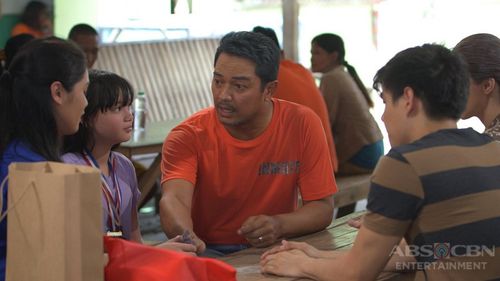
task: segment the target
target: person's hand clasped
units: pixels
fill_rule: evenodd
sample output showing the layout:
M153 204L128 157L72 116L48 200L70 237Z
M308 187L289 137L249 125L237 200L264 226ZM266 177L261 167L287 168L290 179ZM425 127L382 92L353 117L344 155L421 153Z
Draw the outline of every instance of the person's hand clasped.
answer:
M261 268L261 273L266 273L283 276L292 277L304 277L304 273L302 267L305 261L311 258L302 251L297 249L293 249L291 250L281 251L271 254L266 255L260 262Z
M238 234L244 236L251 245L255 247L266 247L271 245L277 241L281 237L279 221L275 218L271 216L260 215L250 217L244 222L238 231Z
M200 254L204 252L206 247L205 243L200 239L191 231L186 231L183 235L179 235L159 245L158 246L163 248L180 251L196 254Z
M263 253L261 257L261 260L263 260L269 255L275 254L280 252L294 250L299 250L303 252L308 256L313 258L317 258L322 257L322 251L321 251L310 245L306 243L302 242L295 242L283 240L281 245L279 246L274 247L271 249Z
M353 227L358 229L361 228L363 220L363 216L359 216L351 219L347 222L349 226Z
M183 243L181 242L175 241L177 237L157 245L160 248L171 250L175 251L182 252L193 255L196 255L196 248L194 245L190 244Z

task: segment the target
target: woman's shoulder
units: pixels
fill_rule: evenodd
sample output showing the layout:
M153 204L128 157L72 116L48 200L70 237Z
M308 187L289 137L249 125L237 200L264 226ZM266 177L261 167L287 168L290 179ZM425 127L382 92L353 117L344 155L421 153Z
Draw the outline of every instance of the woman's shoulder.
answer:
M47 161L44 157L37 153L32 150L29 145L22 141L18 140L12 140L7 146L0 157L2 167L7 170L9 165L14 162L32 162Z
M323 74L322 78L328 79L341 80L345 80L350 78L350 74L349 73L345 68L344 66L338 66Z
M342 66L338 66L323 75L321 79L321 85L328 87L334 87L337 92L343 92L350 93L353 91L360 91L354 80L347 70Z

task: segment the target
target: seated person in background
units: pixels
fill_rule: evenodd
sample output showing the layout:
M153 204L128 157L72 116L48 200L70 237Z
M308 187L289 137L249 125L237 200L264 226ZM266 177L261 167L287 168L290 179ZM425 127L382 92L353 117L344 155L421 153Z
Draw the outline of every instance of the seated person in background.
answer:
M95 63L98 57L99 45L99 39L98 32L91 26L87 24L82 23L73 26L69 32L68 39L76 43L84 52L86 56L87 60L87 66L90 70Z
M271 250L263 255L261 263L263 272L296 277L304 276L317 280L332 280L332 275L338 280L374 280L383 269L392 254L391 263L400 268L411 266L405 259L414 254L417 262L414 266L424 271L426 280L497 280L500 276L499 262L500 252L500 159L500 143L471 129L458 129L456 124L467 103L468 75L466 64L460 56L441 46L428 44L405 50L399 53L377 72L374 81L375 88L381 87L385 109L382 119L386 126L392 148L379 162L373 174L368 201L368 212L365 216L353 247L348 252L320 251L304 243L284 242L282 246ZM403 248L395 248L404 236L409 246ZM468 270L469 265L482 265L481 270ZM478 247L487 251L478 253ZM449 251L439 251L443 247Z
M461 117L465 119L475 116L479 118L485 127L485 133L497 140L500 140L500 87L498 83L500 80L500 39L492 34L484 34L475 34L465 38L456 45L454 51L460 53L468 64L470 76L470 83L468 100L466 108Z
M337 166L337 158L326 105L324 100L318 88L310 71L305 68L301 65L285 58L283 50L280 51L281 57L278 75L278 85L275 93L272 97L293 102L304 105L310 108L320 117L328 144L331 155L332 163L335 170ZM263 34L272 39L279 48L279 43L274 29L257 26L251 31Z
M221 255L237 251L251 246L266 247L285 237L291 237L322 230L331 223L333 212L333 202L332 195L336 190L331 160L324 132L319 117L307 107L286 101L272 98L277 86L277 78L280 59L279 49L272 40L261 34L250 32L232 32L223 37L215 54L212 87L214 106L197 112L172 130L164 142L162 158L162 198L160 202L160 215L163 228L169 237L181 234L184 230L189 230L200 254L208 247L211 255ZM297 208L298 191L302 196L304 206Z
M62 158L65 163L86 165L101 169L103 213L103 232L121 236L125 239L142 243L142 237L140 232L138 220L137 205L140 195L134 169L130 160L120 153L110 150L115 146L130 139L132 131L133 116L130 109L134 96L132 86L123 78L113 73L102 71L92 70L89 74L89 85L86 94L88 103L81 121L79 130L76 134L66 138L65 143L67 153ZM180 243L180 236L159 245L164 248L182 251L194 252L196 248L190 244Z
M45 3L38 1L30 1L26 6L21 17L21 22L15 25L11 32L11 36L15 36L21 34L29 34L37 38L41 38L51 36L53 33L53 29L52 20L47 6Z
M371 173L379 159L383 154L383 137L379 128L369 110L373 103L366 89L357 74L354 68L345 61L345 50L342 38L334 34L327 33L316 36L311 42L311 63L312 71L323 73L320 85L320 89L326 102L338 159L338 175L345 175Z
M5 69L9 69L8 68L12 60L17 53L21 48L23 46L34 39L33 35L27 34L21 34L12 37L8 39L5 45L4 52L5 50Z

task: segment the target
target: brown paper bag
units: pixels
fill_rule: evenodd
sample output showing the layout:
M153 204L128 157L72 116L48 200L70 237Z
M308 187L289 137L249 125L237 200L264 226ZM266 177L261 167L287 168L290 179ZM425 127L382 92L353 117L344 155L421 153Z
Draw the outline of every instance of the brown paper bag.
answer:
M98 170L90 167L50 162L39 162L37 163L14 163L9 166L8 183L8 203L6 281L13 281L78 281L103 280L103 258L101 189L100 174Z

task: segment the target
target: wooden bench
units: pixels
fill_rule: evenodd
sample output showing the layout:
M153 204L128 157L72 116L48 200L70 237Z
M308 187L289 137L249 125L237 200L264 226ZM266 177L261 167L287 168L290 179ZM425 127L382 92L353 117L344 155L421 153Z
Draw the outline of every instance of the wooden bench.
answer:
M337 213L337 217L341 217L350 213L354 211L356 202L367 198L369 190L370 184L370 180L371 174L363 174L361 175L347 176L341 177L337 177L336 180L338 191L334 196L334 204L335 208L339 208Z

